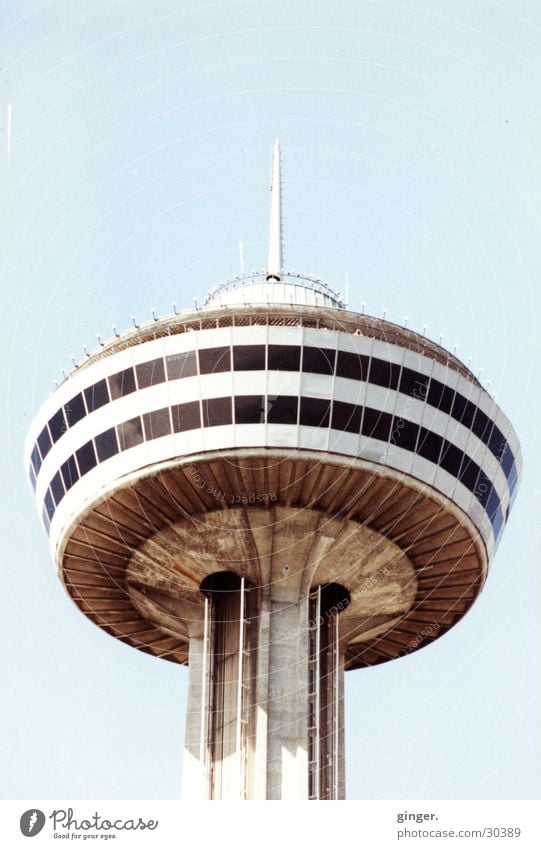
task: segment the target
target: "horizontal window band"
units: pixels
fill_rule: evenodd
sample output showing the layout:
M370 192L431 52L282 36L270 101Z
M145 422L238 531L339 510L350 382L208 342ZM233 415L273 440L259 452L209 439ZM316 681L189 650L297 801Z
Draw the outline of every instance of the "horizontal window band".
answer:
M86 415L121 397L157 384L193 376L234 371L283 371L330 375L363 382L405 394L447 414L473 432L489 449L499 462L510 485L514 467L516 476L516 460L503 433L483 411L457 391L435 379L402 365L375 357L323 347L270 344L238 345L205 348L159 357L123 370L100 380L83 390L55 413L42 430L32 451L31 460L34 473L38 477L42 462L55 442Z
M299 425L365 436L408 451L447 471L473 493L487 514L496 535L500 532L504 519L499 497L494 485L478 464L455 445L443 437L416 423L374 408L337 401L292 395L239 395L207 399L161 408L127 420L94 436L65 461L50 481L45 500L45 509L50 520L63 497L73 485L99 463L145 442L175 433L224 425L263 424Z

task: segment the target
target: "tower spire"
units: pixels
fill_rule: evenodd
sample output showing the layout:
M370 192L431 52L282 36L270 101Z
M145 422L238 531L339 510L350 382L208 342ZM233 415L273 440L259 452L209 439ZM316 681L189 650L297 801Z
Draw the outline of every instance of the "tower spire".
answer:
M282 233L281 210L281 184L280 161L280 147L279 140L276 140L273 150L273 156L271 186L271 198L267 270L267 281L280 281L282 268Z

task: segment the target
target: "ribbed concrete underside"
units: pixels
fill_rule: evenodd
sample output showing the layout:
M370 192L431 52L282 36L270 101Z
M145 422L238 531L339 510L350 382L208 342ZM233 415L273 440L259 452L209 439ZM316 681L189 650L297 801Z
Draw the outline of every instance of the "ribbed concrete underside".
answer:
M479 592L485 576L485 556L481 540L470 521L451 502L408 477L362 461L343 463L309 453L252 450L235 450L192 460L183 459L174 467L142 470L139 477L119 484L75 522L62 542L58 564L68 592L86 615L111 634L144 651L180 663L188 662L189 609L198 620L199 584L204 575L226 568L247 576L260 585L283 569L297 571L312 582L339 581L352 592L352 605L341 619L341 637L348 669L379 663L411 652L440 636L463 616Z

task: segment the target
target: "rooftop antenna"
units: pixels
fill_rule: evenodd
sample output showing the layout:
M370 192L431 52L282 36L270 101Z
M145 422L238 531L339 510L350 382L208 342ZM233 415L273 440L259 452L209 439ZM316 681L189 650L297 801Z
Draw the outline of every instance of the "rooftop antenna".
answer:
M244 276L245 272L245 264L244 257L243 242L239 240L238 246L239 252L239 256L240 272L241 276Z
M280 161L280 148L279 141L276 140L273 150L272 175L270 188L271 194L270 218L269 233L268 256L266 281L281 281L282 259L282 234L281 211L281 184Z

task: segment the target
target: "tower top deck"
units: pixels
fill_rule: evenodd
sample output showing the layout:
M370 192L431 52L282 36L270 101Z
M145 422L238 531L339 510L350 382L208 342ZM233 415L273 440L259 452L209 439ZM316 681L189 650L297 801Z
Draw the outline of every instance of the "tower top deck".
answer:
M205 307L233 305L238 306L254 304L269 304L304 305L318 307L326 307L342 310L346 309L346 304L340 294L319 278L300 272L280 270L280 277L269 277L268 271L256 271L246 275L239 275L220 284L209 292L204 303Z

